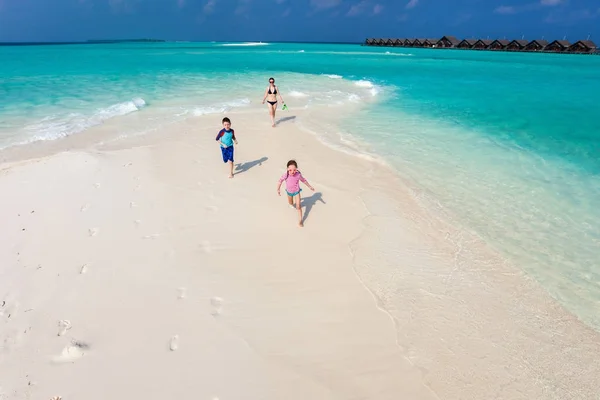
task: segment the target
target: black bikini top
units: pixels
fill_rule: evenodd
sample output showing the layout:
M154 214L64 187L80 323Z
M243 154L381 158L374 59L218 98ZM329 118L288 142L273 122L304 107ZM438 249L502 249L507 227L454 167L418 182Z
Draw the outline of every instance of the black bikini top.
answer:
M277 94L277 89L275 85L273 90L273 93L271 88L269 85L269 88L268 93L271 94Z

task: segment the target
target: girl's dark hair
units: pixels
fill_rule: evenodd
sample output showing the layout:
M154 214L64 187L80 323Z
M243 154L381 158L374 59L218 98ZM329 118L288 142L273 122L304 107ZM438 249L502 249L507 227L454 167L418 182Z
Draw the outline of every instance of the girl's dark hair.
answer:
M292 165L296 167L297 168L298 166L296 161L295 160L291 160L287 162L287 167L291 166Z
M269 79L269 83L272 79L274 83L275 79L272 77L270 77Z

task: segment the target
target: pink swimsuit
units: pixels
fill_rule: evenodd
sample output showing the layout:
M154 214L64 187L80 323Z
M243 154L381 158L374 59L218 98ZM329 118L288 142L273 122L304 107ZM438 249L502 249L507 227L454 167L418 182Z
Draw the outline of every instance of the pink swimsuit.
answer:
M300 171L298 171L292 175L287 172L283 174L279 180L279 184L286 180L286 191L290 196L294 196L300 193L301 189L299 183L300 181L306 184L308 184L307 180L303 177Z

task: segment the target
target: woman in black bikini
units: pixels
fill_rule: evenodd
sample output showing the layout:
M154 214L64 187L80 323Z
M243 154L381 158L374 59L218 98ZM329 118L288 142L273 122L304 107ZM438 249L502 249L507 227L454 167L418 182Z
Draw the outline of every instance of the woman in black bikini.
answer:
M274 78L269 78L269 85L265 92L265 94L262 103L264 104L267 100L269 112L272 124L272 127L275 127L275 114L277 107L277 94L283 104L284 102L280 92L275 84Z

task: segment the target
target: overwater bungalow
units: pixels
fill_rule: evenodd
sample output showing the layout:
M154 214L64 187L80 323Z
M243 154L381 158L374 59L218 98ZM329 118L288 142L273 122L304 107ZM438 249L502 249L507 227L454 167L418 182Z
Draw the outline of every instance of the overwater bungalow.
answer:
M470 49L474 47L475 43L479 42L477 41L479 40L473 38L471 39L465 39L458 43L457 48L464 49Z
M488 49L493 50L505 50L509 43L511 43L507 40L501 39L499 40L494 40L488 47Z
M567 51L571 53L591 53L595 51L596 51L597 47L593 41L589 40L581 40L568 47Z
M436 44L437 49L438 48L453 48L457 46L460 42L456 37L452 36L443 36Z
M555 40L545 47L544 51L557 52L563 52L567 50L571 45L570 41L564 40Z
M545 40L511 40L501 39L495 40L471 38L460 40L453 36L445 36L440 39L430 38L367 38L364 45L373 46L402 47L447 48L506 51L525 52L551 52L581 54L596 54L600 55L600 50L592 40L581 40L572 44L568 41L564 40L556 40L549 43Z
M548 44L549 42L545 40L533 40L527 44L523 50L526 51L534 51L532 52L539 51L543 51Z
M483 50L488 48L493 42L493 40L485 39L481 39L479 40L478 40L473 44L472 49Z
M513 40L506 46L506 50L513 51L520 51L524 49L527 45L529 42L526 40Z
M429 39L425 39L423 43L423 47L432 48L436 47L438 40L437 38L427 38Z

